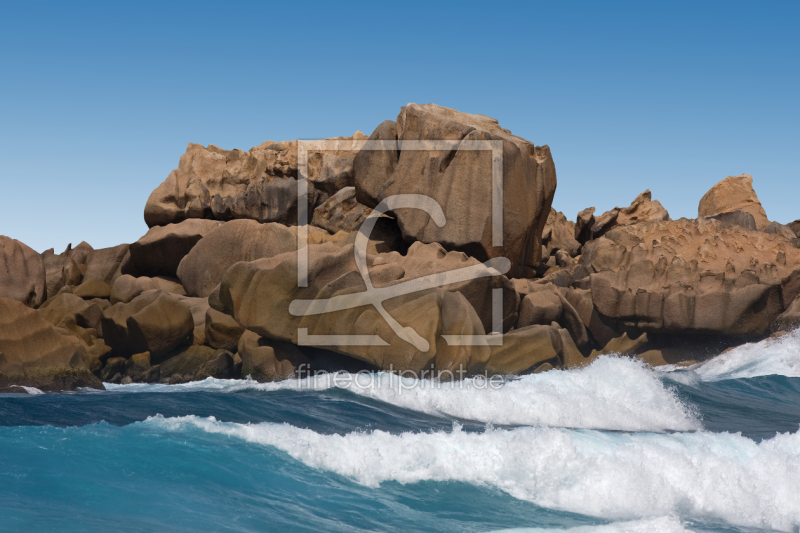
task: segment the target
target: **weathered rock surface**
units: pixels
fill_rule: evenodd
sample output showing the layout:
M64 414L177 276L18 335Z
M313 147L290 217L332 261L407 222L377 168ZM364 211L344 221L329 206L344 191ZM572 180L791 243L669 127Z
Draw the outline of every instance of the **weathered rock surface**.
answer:
M790 331L800 327L800 298L796 298L788 307L775 321L773 328L776 331Z
M242 367L241 372L243 377L250 377L255 380L261 382L277 381L294 377L297 367L308 362L307 358L297 349L291 350L276 351L274 347L270 345L268 340L251 331L245 331L239 340L238 352L242 359Z
M99 279L95 278L89 278L73 289L72 294L73 294L87 300L90 300L95 298L108 299L111 293L111 287L107 284Z
M55 296L65 286L75 286L79 285L82 279L83 275L79 265L71 258L66 255L56 255L52 248L42 253L42 259L44 263L48 298Z
M9 298L21 302L30 307L37 307L43 303L47 296L47 289L44 263L41 255L21 242L5 236L0 235L0 297Z
M617 207L596 218L591 231L594 239L600 237L615 227L636 224L646 222L661 222L670 220L667 210L656 200L652 200L651 190L646 190L634 199L630 206L623 208Z
M559 251L564 251L571 257L575 257L580 253L581 245L575 237L576 232L575 223L567 220L564 214L551 208L547 221L542 234L542 243L544 247L543 256L543 260Z
M724 227L729 227L733 225L736 225L748 230L756 230L757 228L754 216L748 212L740 209L740 210L733 211L722 213L709 217L720 221Z
M718 221L708 219L690 220L683 219L676 221L619 227L585 246L581 261L591 272L590 281L593 303L601 314L646 331L670 332L675 334L708 333L727 335L761 335L783 310L781 298L781 284L800 260L800 252L783 236L745 230L737 226L726 228Z
M84 279L95 279L103 282L111 286L114 281L120 274L120 267L129 250L129 244L122 244L117 246L108 248L93 250L87 257Z
M211 347L217 349L223 349L235 353L237 349L240 339L245 330L233 317L209 307L206 312L205 323L205 339L207 344Z
M422 350L398 336L372 306L360 306L319 315L295 316L289 313L289 304L296 299L307 300L331 297L365 291L366 287L355 266L352 246L323 245L309 246L309 287L297 287L297 253L289 253L248 263L238 263L228 270L220 288L220 300L238 323L262 337L299 344L298 328L304 328L309 335L378 335L387 342L388 346L350 346L335 342L324 347L361 360L379 368L412 369L433 368L437 370L451 370L456 367L468 369L486 360L488 352L485 346L449 346L440 335L483 335L485 330L467 295L479 303L491 299L491 283L506 283L512 306L512 318L515 313L516 294L508 281L493 281L489 277L451 286L453 292L430 289L388 299L383 304L388 313L404 326L414 328L424 340L428 350ZM474 259L469 259L458 253L447 253L439 246L416 243L405 258L395 253L368 257L372 282L378 290L425 274L441 272L441 266L478 264Z
M753 180L751 175L747 174L736 176L730 176L714 185L702 198L699 203L698 212L698 217L713 217L720 214L741 210L751 214L754 218L757 229L762 230L766 228L770 222L753 188Z
M203 237L222 224L216 220L190 219L179 223L155 227L149 230L146 235L130 246L131 259L139 276L166 276L175 277L181 261Z
M298 175L297 142L276 142L268 141L245 152L241 150L224 150L211 144L207 147L190 143L177 168L151 193L145 208L145 221L150 227L175 223L194 218L211 218L222 221L243 218L266 222L297 223L297 179ZM321 197L333 194L336 190L352 184L352 161L355 153L352 141L364 140L365 136L359 131L352 137L340 137L342 150L331 152L308 152L309 212Z
M595 216L594 218L595 207L589 207L579 212L576 218L574 238L582 245L586 242L592 239L592 228L595 223Z
M328 243L309 247L308 255L309 273L309 287L297 288L297 253L289 253L248 263L240 263L229 269L221 285L220 298L239 323L263 336L292 342L300 317L291 317L288 312L290 301L296 298L312 299L330 284L347 282L348 287L366 289L354 261L353 246ZM446 289L462 293L474 308L487 331L492 330L492 289L501 289L503 329L508 329L515 323L518 305L518 296L509 280L459 252L447 252L437 244L414 243L405 257L395 252L367 257L371 281L376 288L384 288L427 276L439 279L444 272L470 267L482 273L496 275L477 278L447 285ZM341 327L346 331L345 322Z
M176 280L163 277L134 277L130 275L121 275L115 280L110 293L110 301L112 305L120 302L127 303L146 291L153 290L162 290L168 293L180 295L186 294L183 286Z
M395 213L404 238L409 241L436 242L451 250L460 250L480 259L502 256L508 257L512 263L512 275L519 276L530 272L539 263L541 252L541 233L549 213L556 185L555 167L548 146L539 147L502 129L494 119L480 115L471 115L431 104L424 105L410 104L401 109L396 122L386 121L373 132L369 140L389 142L414 140L503 141L503 247L492 247L492 156L490 151L477 151L467 147L445 151L386 150L362 150L354 159L355 184L358 202L373 208L386 197L398 194L421 194L437 200L444 212L446 223L440 228L425 211L417 209L398 209Z
M15 385L30 386L46 391L72 390L79 387L103 388L102 384L89 370L84 362L85 352L78 339L61 331L46 320L36 311L15 300L0 297L0 388Z
M176 300L172 295L159 290L153 290L141 294L128 303L118 303L105 310L102 320L103 335L106 343L113 348L115 354L126 356L134 353L149 352L153 361L158 363L173 350L183 345L192 345L195 326L191 311L185 304Z
M225 272L234 264L241 261L252 261L277 255L297 249L297 234L291 229L279 223L262 223L252 220L234 220L212 229L191 249L181 261L177 269L178 275L189 296L207 297L215 287L220 283Z
M797 220L789 223L788 226L795 234L799 239L800 237L800 220Z
M333 233L343 230L349 232L357 230L372 210L356 200L356 188L351 186L341 189L314 210L311 224Z

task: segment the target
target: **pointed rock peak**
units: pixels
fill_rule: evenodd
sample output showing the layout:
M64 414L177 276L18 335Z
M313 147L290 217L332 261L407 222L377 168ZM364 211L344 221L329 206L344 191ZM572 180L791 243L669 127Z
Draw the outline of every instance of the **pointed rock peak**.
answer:
M753 180L751 174L742 174L738 176L730 176L715 184L701 199L698 208L698 217L713 217L725 213L729 213L740 210L750 213L754 217L757 229L764 230L770 223L764 210L753 188Z

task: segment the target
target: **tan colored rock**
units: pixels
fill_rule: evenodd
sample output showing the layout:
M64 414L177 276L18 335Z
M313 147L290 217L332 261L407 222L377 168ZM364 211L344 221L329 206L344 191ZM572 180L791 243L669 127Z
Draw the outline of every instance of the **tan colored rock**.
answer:
M653 201L650 189L648 189L636 197L629 207L623 208L616 207L612 210L605 213L596 219L592 231L593 238L597 238L603 235L615 227L642 223L647 222L661 222L670 220L669 214L657 200Z
M567 220L564 214L551 208L545 227L542 234L542 242L545 249L543 258L553 255L558 251L564 251L571 257L577 256L580 252L581 245L575 238L575 223Z
M550 325L554 322L567 330L577 346L584 347L589 341L587 330L581 317L562 292L567 293L565 289L558 290L553 284L538 285L537 290L525 296L520 307L520 315L516 327L521 328L532 325Z
M213 145L206 147L190 143L177 168L151 193L145 208L145 221L150 227L175 223L191 218L225 220L245 218L265 222L297 223L297 142L276 142L268 141L245 152L241 150L224 150ZM366 138L360 131L352 137L340 137L342 150L331 152L308 152L309 213L321 196L332 195L336 190L352 184L352 161L355 154L352 141Z
M787 226L794 232L798 239L799 237L800 239L800 220L797 220L793 222L790 222Z
M747 174L736 176L729 176L715 185L704 195L699 204L698 217L711 217L721 214L741 210L748 212L754 217L757 229L762 230L766 228L770 222L753 188L753 180L751 175Z
M122 244L117 246L108 248L94 250L87 256L86 269L84 276L85 279L97 279L109 285L120 275L120 267L129 250L129 244Z
M593 304L602 315L643 330L676 333L711 333L727 335L763 334L782 309L781 284L800 260L800 251L787 239L780 235L746 230L737 226L726 228L718 221L709 219L682 220L617 227L602 238L587 244L580 261L593 273L590 278Z
M216 227L209 232L187 253L178 266L177 273L188 294L192 296L207 297L214 288L219 284L228 268L237 262L254 260L271 257L297 249L297 234L286 226L276 223L262 223L252 220L234 220Z
M589 207L579 212L576 219L574 238L582 245L593 238L591 230L595 223L595 216L594 218L595 207Z
M78 286L73 289L72 294L88 300L96 298L109 299L111 292L111 287L103 281L93 278L89 278Z
M149 230L146 235L130 246L131 259L139 276L166 276L175 277L180 262L203 237L222 224L218 221L201 219L190 219L180 223L154 227Z
M238 352L242 359L242 376L251 378L260 382L278 381L294 377L297 366L306 362L305 358L292 359L288 358L278 358L273 347L269 346L268 341L252 331L245 331L239 342Z
M129 303L118 303L105 310L102 323L105 342L114 349L115 354L127 355L149 351L153 362L158 363L173 350L183 345L190 345L193 339L194 323L191 311L186 305L174 299L172 295L159 290L154 290L141 294Z
M235 353L240 339L245 330L232 316L223 313L211 308L206 311L205 326L205 333L206 343L213 348L218 349L223 349Z
M19 301L30 307L38 307L46 300L46 282L44 262L41 256L22 242L0 235L0 297L8 298Z
M534 372L537 366L548 363L554 367L562 366L560 357L563 347L561 337L556 329L549 326L537 325L530 325L503 335L503 342L501 346L492 347L490 357L484 369L489 376L496 375L520 375Z
M47 391L71 390L80 387L104 388L98 379L91 374L84 361L85 352L78 339L70 335L65 334L48 322L36 311L15 300L0 297L0 387L15 385L31 386Z
M247 263L238 263L229 269L221 285L220 300L241 325L266 337L294 342L300 317L291 317L288 312L290 302L295 299L314 299L324 287L342 278L343 285L363 292L366 287L357 270L353 255L353 247L328 244L309 246L309 287L297 288L297 257L295 252ZM491 273L476 260L458 252L447 252L436 244L414 243L405 257L395 252L367 257L372 284L379 288L406 282L425 276L431 276L466 267L478 268L482 272ZM492 328L492 288L502 289L503 300L502 315L504 328L508 329L515 323L518 301L516 293L506 277L497 276L483 277L445 286L448 290L461 292L474 308L486 329Z
M525 277L540 262L541 236L557 185L555 168L548 146L538 147L500 127L496 120L480 115L473 115L430 104L425 105L409 104L402 108L396 122L386 121L373 132L369 140L390 142L408 140L503 141L503 248L492 247L492 152L469 149L438 151L393 150L385 151L361 150L354 160L355 183L358 201L372 208L386 197L398 194L421 194L435 199L444 211L446 222L443 227L437 226L428 213L418 209L398 209L395 214L404 237L407 241L437 242L451 250L462 250L480 259L503 256L512 260L512 276Z
M773 331L791 331L800 327L800 298L796 298L782 314L778 316L773 325Z
M332 233L342 230L350 232L357 230L372 210L356 200L356 189L352 186L341 189L314 210L313 217L311 224L324 229Z
M56 255L52 248L43 252L42 257L44 263L48 298L51 298L59 293L62 288L66 286L75 286L79 285L82 279L83 275L79 265L71 258L66 255Z
M115 280L110 292L110 300L112 304L121 303L128 303L136 297L145 292L151 290L162 290L168 293L180 295L186 295L183 285L172 279L163 277L134 277L130 275L121 275Z

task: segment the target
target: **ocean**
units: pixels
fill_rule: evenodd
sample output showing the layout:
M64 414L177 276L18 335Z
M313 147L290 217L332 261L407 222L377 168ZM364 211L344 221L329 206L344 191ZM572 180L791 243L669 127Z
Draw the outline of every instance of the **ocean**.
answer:
M107 386L108 390L52 394L0 395L0 531L118 532L415 531L725 532L800 531L800 332L740 347L692 368L651 368L630 358L604 357L581 370L555 371L492 382L478 379L452 383L421 381L385 373L325 375L276 383L211 379L180 385L136 384Z

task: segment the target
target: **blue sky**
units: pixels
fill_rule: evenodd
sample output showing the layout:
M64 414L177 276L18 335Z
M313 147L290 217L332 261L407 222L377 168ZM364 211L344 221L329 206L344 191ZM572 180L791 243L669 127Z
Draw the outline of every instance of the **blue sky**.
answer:
M572 219L583 207L596 206L599 212L627 204L647 187L675 218L696 216L699 199L714 183L727 176L750 172L769 218L785 223L800 218L800 172L796 161L800 136L800 2L718 2L523 2L279 3L193 2L2 3L0 24L0 231L40 250L86 241L98 248L133 241L146 232L142 211L149 194L175 167L188 142L247 149L264 141L349 135L358 128L369 134L382 120L394 119L404 103L433 103L497 118L502 126L531 141L551 146L559 179L554 206Z

